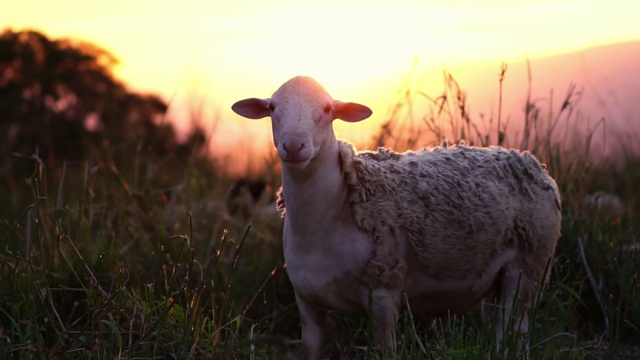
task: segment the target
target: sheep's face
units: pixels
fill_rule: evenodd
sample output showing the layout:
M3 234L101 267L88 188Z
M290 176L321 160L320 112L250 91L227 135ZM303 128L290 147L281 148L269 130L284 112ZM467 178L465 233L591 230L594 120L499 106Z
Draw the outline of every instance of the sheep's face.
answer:
M332 121L338 118L346 121L355 122L368 118L371 114L371 110L366 106L354 103L349 103L333 100L325 90L316 82L312 79L307 77L295 77L284 84L276 91L270 99L260 99L252 98L239 101L233 105L232 109L237 113L248 118L256 119L271 116L274 143L283 165L295 169L305 169L320 153L327 141L335 141L335 137L332 127Z

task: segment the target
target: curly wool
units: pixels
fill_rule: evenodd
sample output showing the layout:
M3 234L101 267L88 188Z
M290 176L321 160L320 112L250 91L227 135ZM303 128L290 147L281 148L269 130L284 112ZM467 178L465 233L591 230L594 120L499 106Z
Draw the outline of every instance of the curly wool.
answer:
M553 254L556 239L541 239L536 230L541 217L550 216L557 217L560 210L560 197L555 183L534 156L529 153L495 147L487 148L468 147L463 145L439 147L399 153L383 148L375 152L356 152L351 144L345 141L339 141L341 167L349 190L349 198L356 223L363 230L371 233L375 243L373 256L368 265L363 276L365 282L374 287L396 288L402 284L406 270L405 259L396 250L401 248L399 242L405 239L411 244L408 250L416 253L424 272L435 278L448 279L471 279L479 277L488 267L491 260L510 248L520 248L525 273L532 275L532 279L541 279L548 258ZM538 206L541 202L553 204L549 214L541 214ZM284 199L279 195L278 207L284 210Z

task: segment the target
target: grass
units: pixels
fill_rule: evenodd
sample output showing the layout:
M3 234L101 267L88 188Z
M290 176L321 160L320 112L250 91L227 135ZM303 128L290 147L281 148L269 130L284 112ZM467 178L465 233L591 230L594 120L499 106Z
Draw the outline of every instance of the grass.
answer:
M225 176L222 165L197 156L182 167L168 166L143 147L139 147L132 170L119 170L123 165L107 161L46 164L36 154L13 154L2 168L0 226L0 359L48 358L83 359L130 358L294 359L300 356L299 321L281 250L279 216L256 206L251 215L230 214L226 206L227 192L234 180ZM465 95L451 75L445 74L446 85L443 95L435 98L407 88L372 143L401 149L439 143L445 135L452 143L463 139L469 144L527 148L547 164L563 195L563 235L550 268L550 282L529 311L531 359L609 359L640 357L640 292L637 278L640 262L637 248L640 169L640 155L618 150L615 160L595 158L592 145L598 127L584 130L575 112L571 90L558 109L548 109L549 117L528 100L523 125L499 117L477 124L466 109ZM467 314L443 319L450 331L441 331L443 324L412 317L409 310L398 321L398 359L452 359L503 358L504 352L497 352L493 331L483 325L477 308ZM328 322L329 356L337 359L376 358L369 350L370 332L366 318L357 314L331 315ZM583 199L598 190L619 195L626 205L624 212L614 214L591 208ZM426 100L430 110L425 116L402 116L413 103ZM517 346L517 336L507 334L503 347L512 359L523 352ZM272 190L280 183L264 170Z

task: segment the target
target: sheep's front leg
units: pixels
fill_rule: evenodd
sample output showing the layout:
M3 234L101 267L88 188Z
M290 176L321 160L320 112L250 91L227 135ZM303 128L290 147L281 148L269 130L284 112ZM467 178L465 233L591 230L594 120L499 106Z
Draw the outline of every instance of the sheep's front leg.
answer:
M325 335L324 328L326 317L326 313L323 311L313 307L306 302L296 294L296 301L300 316L301 321L302 343L304 358L310 360L321 359L324 354Z
M390 289L378 288L370 290L369 299L369 316L372 327L374 344L385 358L394 358L396 349L396 324L398 319L400 304L398 291Z

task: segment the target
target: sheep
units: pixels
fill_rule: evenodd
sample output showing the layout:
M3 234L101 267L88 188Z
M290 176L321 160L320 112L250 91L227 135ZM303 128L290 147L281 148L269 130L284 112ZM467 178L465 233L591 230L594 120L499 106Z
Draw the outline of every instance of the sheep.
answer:
M323 356L325 315L328 310L347 311L365 310L370 317L374 343L381 353L393 357L396 349L395 328L405 294L413 314L432 317L464 312L477 303L482 303L483 320L493 323L497 338L501 337L511 315L511 307L518 293L522 304L531 305L535 282L541 282L560 235L561 207L559 192L555 182L532 154L497 147L483 148L450 145L401 153L382 148L375 152L357 152L350 143L336 138L332 126L335 119L356 123L369 117L373 112L365 105L335 100L312 78L299 76L287 81L268 99L250 98L236 102L231 108L238 114L249 119L271 118L274 144L282 164L282 183L278 203L284 217L283 244L287 273L293 286L301 321L302 342L305 359L318 359ZM519 332L526 333L528 326L525 308L519 306Z
M615 194L600 191L584 196L583 202L584 208L589 216L593 217L595 220L618 221L622 218L625 212L626 208L624 200Z

